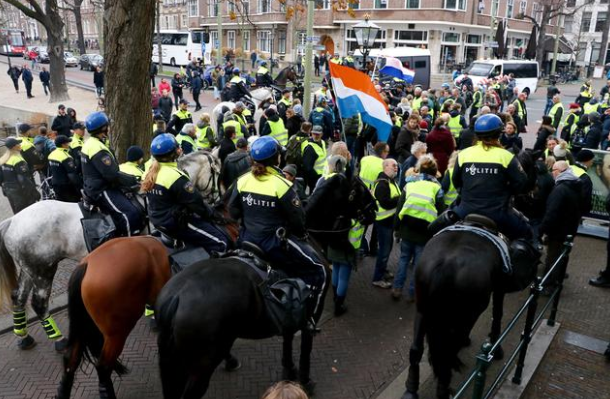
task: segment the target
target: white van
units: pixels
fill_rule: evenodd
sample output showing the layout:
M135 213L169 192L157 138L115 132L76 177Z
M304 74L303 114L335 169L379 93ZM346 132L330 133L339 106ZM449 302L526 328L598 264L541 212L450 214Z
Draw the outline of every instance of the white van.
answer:
M480 60L472 63L464 72L469 74L470 77L475 85L483 83L488 79L498 76L513 74L516 80L516 86L520 92L524 92L528 94L535 92L538 84L539 70L539 66L536 61L522 60ZM464 77L461 75L456 78L456 83Z

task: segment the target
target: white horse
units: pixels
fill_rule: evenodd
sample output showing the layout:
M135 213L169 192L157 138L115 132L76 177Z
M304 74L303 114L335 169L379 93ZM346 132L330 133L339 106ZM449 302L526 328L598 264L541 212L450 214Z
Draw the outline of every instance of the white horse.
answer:
M261 115L263 111L261 105L265 102L274 102L273 91L272 89L266 87L262 87L254 90L250 92L250 96L256 107L253 117L257 126ZM235 107L235 102L226 101L218 104L213 108L212 113L212 120L214 124L219 118L222 113L223 115L222 109L225 107L232 111Z
M40 319L49 339L57 340L55 346L57 350L62 350L66 342L61 340L61 332L49 313L48 304L54 278L59 262L66 259L80 260L88 254L81 225L82 213L78 204L45 199L30 206L0 224L0 309L4 309L10 297L12 301L14 320L14 332L22 338L20 347L32 348L35 342L27 330L26 301L32 292L31 306ZM220 170L220 160L213 153L199 151L180 158L179 164L191 177L195 186L205 198L218 198L219 194L214 192L219 190L218 178Z

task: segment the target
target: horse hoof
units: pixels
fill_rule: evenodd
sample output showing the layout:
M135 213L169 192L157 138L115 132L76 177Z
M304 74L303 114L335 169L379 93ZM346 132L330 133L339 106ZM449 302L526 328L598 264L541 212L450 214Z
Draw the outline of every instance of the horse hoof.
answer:
M407 391L406 391L401 398L402 399L418 399L419 397L420 396L416 393L411 392Z
M492 359L497 360L502 360L504 357L504 351L502 347L503 346L498 346L496 350L495 350L493 354L494 358Z
M315 392L315 387L316 383L311 379L310 379L306 382L301 382L301 385L308 396L310 397L314 396Z
M239 370L242 366L241 362L236 358L231 356L231 357L225 360L225 370L229 372L231 372Z
M297 379L298 371L296 367L291 367L293 368L284 368L282 372L282 380L287 381L296 381Z
M18 348L21 350L29 350L35 347L37 343L36 342L30 335L28 335L22 339L18 342Z
M54 343L54 347L56 352L60 353L64 353L66 350L68 346L68 341L66 338L62 338Z

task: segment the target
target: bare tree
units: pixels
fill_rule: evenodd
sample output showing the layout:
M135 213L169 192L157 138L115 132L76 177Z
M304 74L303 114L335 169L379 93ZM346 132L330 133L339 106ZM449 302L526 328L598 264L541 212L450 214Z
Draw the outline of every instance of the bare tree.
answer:
M138 1L126 0L105 0L104 29L105 46L104 50L106 89L106 110L113 123L111 131L111 143L120 161L125 160L127 149L132 145L138 145L145 149L149 148L151 137L150 85L149 72L152 49L152 44L155 16L155 0Z
M51 89L50 102L56 102L68 100L69 96L65 78L64 59L63 55L64 51L62 36L64 24L58 8L57 0L45 0L44 7L36 0L26 0L25 4L17 0L2 0L18 9L27 16L36 20L42 24L47 31L48 45L48 51L50 59Z
M544 60L546 33L547 27L553 18L556 24L559 23L559 17L573 14L581 8L586 6L594 2L594 0L586 0L578 6L570 10L569 12L565 10L566 4L566 0L543 0L538 2L539 7L543 7L537 11L537 15L533 16L521 14L517 17L530 20L538 29L536 60L541 66Z
M77 41L80 54L84 54L86 53L84 37L82 18L81 8L84 0L63 0L64 6L58 8L71 12L74 15L77 32Z

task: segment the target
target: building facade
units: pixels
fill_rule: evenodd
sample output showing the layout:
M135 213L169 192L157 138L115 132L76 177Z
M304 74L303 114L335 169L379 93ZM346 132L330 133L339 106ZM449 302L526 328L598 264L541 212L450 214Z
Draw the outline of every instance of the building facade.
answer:
M432 73L450 69L458 65L467 65L474 60L485 57L490 36L492 20L504 20L507 24L507 38L508 58L519 57L525 51L532 29L532 22L519 16L524 14L541 21L542 9L540 2L524 0L364 0L348 5L352 10L341 9L331 0L317 0L314 21L314 39L316 51L329 53L338 52L342 55L358 47L352 27L367 16L381 28L375 43L375 47L409 46L430 49L432 56ZM187 0L189 29L204 29L210 33L213 47L217 48L218 35L217 24L218 5L222 16L222 37L219 45L224 48L239 49L237 53L255 51L264 56L269 56L273 50L274 56L292 62L304 49L306 41L305 28L306 17L305 2L292 3L288 0L284 2L268 0L231 1L205 0ZM554 27L550 26L546 30L553 33Z
M586 67L595 65L602 50L602 37L603 27L608 17L609 0L594 0L593 2L582 0L567 0L566 4L567 8L568 14L565 18L564 27L564 35L574 50L574 57L576 65ZM607 49L603 49L606 52L605 63L610 62L610 58Z

